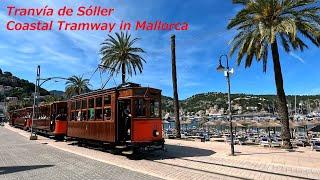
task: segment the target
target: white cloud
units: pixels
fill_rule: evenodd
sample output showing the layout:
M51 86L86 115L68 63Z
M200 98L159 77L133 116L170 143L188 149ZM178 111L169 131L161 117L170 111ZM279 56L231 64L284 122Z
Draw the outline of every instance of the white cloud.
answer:
M305 63L305 60L303 58L296 54L292 52L289 52L289 55L296 59L302 63L306 64Z

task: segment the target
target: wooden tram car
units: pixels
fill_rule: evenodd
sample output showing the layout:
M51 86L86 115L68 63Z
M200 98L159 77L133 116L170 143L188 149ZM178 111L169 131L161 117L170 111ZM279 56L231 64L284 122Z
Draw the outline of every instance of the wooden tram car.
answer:
M56 102L46 105L42 105L36 108L35 111L35 116L33 122L32 128L36 131L44 134L54 136L57 138L62 138L66 135L67 127L67 103L66 101L62 101L60 102Z
M10 124L16 127L26 130L30 127L30 123L31 119L32 108L28 107L26 108L15 110L13 112L10 119Z
M162 137L161 99L161 91L157 89L141 87L139 85L130 83L126 85L111 89L96 91L76 96L72 98L68 101L69 105L68 124L67 136L80 139L99 141L107 143L117 146L123 146L137 148L153 146L151 147L159 146L163 147L164 141Z
M36 132L48 135L53 135L58 138L66 136L80 141L99 142L105 144L109 144L113 147L131 148L135 149L140 148L163 148L164 144L164 140L162 136L161 97L161 90L147 87L142 87L138 84L128 83L117 87L104 90L100 90L75 96L67 101L57 102L47 105L41 105L35 109L35 117L31 125L32 108L27 108L15 111L11 113L12 125L19 125L30 128L31 126ZM25 119L28 117L24 124L21 119Z

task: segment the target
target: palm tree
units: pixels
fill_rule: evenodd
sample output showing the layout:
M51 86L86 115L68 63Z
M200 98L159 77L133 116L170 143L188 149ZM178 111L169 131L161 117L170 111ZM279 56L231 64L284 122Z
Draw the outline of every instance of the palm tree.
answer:
M81 76L72 76L67 79L66 84L67 85L65 91L66 91L65 93L67 97L70 97L74 95L80 95L82 93L88 92L90 84L89 83L89 79L83 79L83 77Z
M277 99L279 114L283 126L282 130L283 148L292 148L290 141L289 117L285 92L283 86L283 80L280 60L278 43L280 43L283 48L286 52L290 52L292 50L302 50L309 47L302 41L308 39L319 48L320 42L320 26L319 7L316 6L317 0L233 0L233 3L243 5L244 7L230 22L227 28L230 29L236 28L238 32L231 42L231 46L230 55L233 55L237 50L237 62L239 66L245 57L245 67L251 67L254 56L258 62L263 61L263 70L265 73L267 68L268 52L271 49L277 94Z
M118 74L121 69L122 77L122 83L125 83L126 79L126 73L128 73L131 77L133 73L136 74L137 70L142 74L143 67L143 63L147 62L138 54L144 53L144 50L140 48L134 46L138 38L132 39L130 34L126 33L120 32L122 33L115 33L115 37L108 35L107 39L101 44L102 46L100 52L102 56L101 60L101 64L104 68L109 70L111 76Z

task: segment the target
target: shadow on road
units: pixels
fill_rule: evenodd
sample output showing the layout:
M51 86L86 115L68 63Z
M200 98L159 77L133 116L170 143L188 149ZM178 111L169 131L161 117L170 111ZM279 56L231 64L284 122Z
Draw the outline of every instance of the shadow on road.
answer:
M144 160L142 159L153 160L171 159L178 158L196 157L209 156L214 154L217 153L211 150L210 150L184 146L176 145L165 145L165 151L161 150L151 151L139 151L134 153L136 154L126 156L132 160ZM113 149L107 146L100 145L96 144L88 144L84 143L84 144L76 142L72 142L67 145L83 147L104 152L111 153L113 152Z
M52 167L55 165L34 165L30 166L14 166L0 167L0 175L9 174L18 172L31 170L45 168Z
M182 158L191 157L196 157L209 156L214 154L217 153L211 150L203 149L193 147L174 145L165 145L166 150L165 152L159 151L157 151L150 153L145 154L146 158L149 160L168 159Z

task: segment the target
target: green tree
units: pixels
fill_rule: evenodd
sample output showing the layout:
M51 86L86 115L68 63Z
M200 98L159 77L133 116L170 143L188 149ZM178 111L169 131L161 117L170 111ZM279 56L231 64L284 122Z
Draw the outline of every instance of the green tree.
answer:
M65 90L66 92L66 96L69 97L73 96L74 95L79 95L81 94L89 91L89 85L90 87L89 80L90 79L85 79L81 76L72 76L67 79L66 84L67 85Z
M236 16L232 19L227 28L230 29L236 29L238 32L231 43L232 47L230 51L230 56L237 52L237 62L239 66L244 58L245 60L245 67L250 67L254 58L263 62L263 70L265 73L267 68L268 52L271 49L277 94L278 112L283 126L282 130L283 148L292 148L290 141L289 118L286 97L284 89L282 73L279 52L279 43L287 53L293 50L303 50L308 47L304 40L308 39L319 48L320 42L320 25L319 8L316 0L233 0L233 3L243 5L243 9L238 12Z
M143 63L147 62L140 56L140 53L144 53L144 50L140 48L134 46L138 38L132 39L130 34L126 33L120 32L122 33L115 33L115 37L108 35L107 39L101 44L102 46L100 52L102 56L101 60L101 64L105 69L109 71L111 76L118 74L121 69L122 77L122 83L125 83L126 79L126 73L128 73L131 77L133 73L136 74L137 70L142 74L143 67Z

